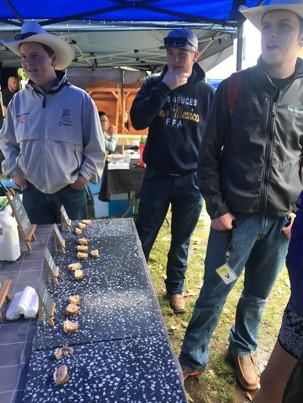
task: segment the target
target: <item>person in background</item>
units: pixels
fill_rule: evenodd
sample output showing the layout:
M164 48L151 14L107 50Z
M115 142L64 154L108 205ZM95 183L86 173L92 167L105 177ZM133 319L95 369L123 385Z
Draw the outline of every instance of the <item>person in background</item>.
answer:
M128 133L129 131L129 120L128 111L126 110L124 114L124 132Z
M19 80L14 76L10 76L8 79L7 84L7 88L6 88L2 91L3 111L3 117L5 118L7 114L7 108L9 103L13 97L15 93L19 90Z
M23 192L23 203L31 222L37 224L47 224L60 222L60 209L63 204L71 220L79 220L87 217L87 181L98 183L104 166L105 154L104 142L97 109L91 97L83 90L69 83L63 70L73 61L73 50L65 40L55 35L47 33L40 25L33 21L23 23L20 34L16 34L14 41L6 42L5 46L21 57L21 64L29 79L25 88L15 94L8 106L7 115L0 133L0 146L5 158L2 164L3 172L16 183Z
M3 113L1 106L0 108L0 129L1 129L3 122L3 114L2 111Z
M197 374L205 369L209 354L209 343L220 317L226 298L245 267L244 287L237 306L235 324L231 329L229 339L229 355L235 366L238 381L245 390L253 391L258 388L259 381L252 353L257 347L257 335L264 308L277 276L285 262L294 215L292 212L303 184L301 171L303 138L303 120L300 115L303 108L303 61L296 56L303 43L302 24L303 4L284 4L278 3L250 8L240 8L241 13L261 31L261 55L256 66L243 71L239 94L232 115L228 107L227 89L230 78L223 81L217 89L212 109L207 121L198 163L198 181L211 221L205 264L204 281L185 335L179 359L183 370L184 377Z
M102 111L98 111L99 115L103 133L104 137L105 147L106 150L111 153L115 151L117 145L116 128L115 126L111 125L109 120L105 112Z
M151 77L145 81L134 100L130 112L133 127L138 130L149 128L143 155L146 170L140 194L140 200L136 226L146 259L147 260L158 233L165 218L170 204L172 209L171 240L166 269L167 277L165 281L167 293L171 307L175 313L181 313L185 311L184 284L188 261L188 252L191 237L199 218L202 206L202 199L200 191L197 185L197 165L199 148L202 138L202 132L214 93L214 88L204 82L205 74L197 62L199 56L197 36L190 29L174 29L164 39L164 48L167 54L167 63L160 77Z
M3 120L6 116L7 112L7 107L9 103L14 95L19 89L19 83L18 79L14 76L10 76L8 79L7 84L7 88L5 88L2 92L2 107L0 111L0 130L3 124ZM2 173L2 170L1 165L4 158L2 151L0 149L0 173Z
M296 217L292 228L291 237L286 262L290 280L291 289L291 293L289 301L285 309L281 326L277 341L275 345L266 367L262 374L260 379L261 387L253 399L253 403L280 403L288 380L298 360L303 355L303 192L302 192L298 199Z

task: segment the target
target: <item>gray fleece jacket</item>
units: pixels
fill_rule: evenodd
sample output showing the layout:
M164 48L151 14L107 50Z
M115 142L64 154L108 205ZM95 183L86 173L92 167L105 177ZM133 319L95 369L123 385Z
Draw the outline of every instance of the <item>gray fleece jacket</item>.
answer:
M63 72L57 72L57 76L61 79L59 84L47 93L33 83L29 81L24 90L19 91L13 98L8 107L8 113L0 133L0 146L5 158L2 165L4 173L9 177L13 177L19 173L23 172L27 180L44 193L51 194L76 181L79 175L83 176L86 180L95 183L99 181L104 166L105 154L104 140L96 106L90 96L83 90L69 83Z

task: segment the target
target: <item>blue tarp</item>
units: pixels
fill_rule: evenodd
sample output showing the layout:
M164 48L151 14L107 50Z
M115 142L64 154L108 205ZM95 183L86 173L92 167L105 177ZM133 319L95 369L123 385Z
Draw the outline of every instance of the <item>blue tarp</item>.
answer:
M104 21L170 21L213 22L222 24L236 22L239 17L237 9L241 4L245 4L250 7L260 4L260 0L248 0L244 1L238 0L207 0L209 1L197 0L188 1L180 0L73 0L52 0L48 1L34 0L0 0L0 19L4 20L19 19L36 19L59 20L63 21L76 19Z
M49 31L56 33L65 37L73 47L75 55L71 68L83 68L95 69L100 67L104 68L121 67L125 66L145 71L154 71L165 63L165 52L158 49L163 43L163 38L171 28L186 26L194 30L198 37L200 57L199 61L203 59L203 67L206 71L218 64L232 53L233 40L237 35L237 26L244 20L237 9L242 3L250 7L260 4L261 0L193 0L189 1L179 0L20 0L0 0L0 39L7 41L11 40L24 20L35 19ZM20 66L20 60L0 43L0 62L3 68L15 68Z

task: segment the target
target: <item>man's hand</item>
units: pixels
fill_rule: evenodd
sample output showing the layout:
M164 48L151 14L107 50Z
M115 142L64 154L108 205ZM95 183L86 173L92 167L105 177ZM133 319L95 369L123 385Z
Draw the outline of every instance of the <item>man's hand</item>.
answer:
M70 185L73 189L80 190L87 184L87 182L84 177L83 178L80 174L77 179L74 183Z
M190 76L190 74L186 72L184 72L181 68L175 69L171 67L169 67L162 81L164 83L172 90L185 84L186 84Z
M21 172L12 178L12 181L22 190L26 189L28 186L28 182L25 178L24 174Z
M108 130L108 134L111 136L115 135L117 133L116 126L110 125Z
M290 213L289 216L289 223L288 225L283 227L282 229L282 233L287 237L290 238L291 236L291 231L294 220L296 216L296 214L294 213Z
M235 217L230 213L227 213L223 215L218 217L215 219L211 220L211 226L214 230L221 231L227 231L232 229L233 227L232 223Z

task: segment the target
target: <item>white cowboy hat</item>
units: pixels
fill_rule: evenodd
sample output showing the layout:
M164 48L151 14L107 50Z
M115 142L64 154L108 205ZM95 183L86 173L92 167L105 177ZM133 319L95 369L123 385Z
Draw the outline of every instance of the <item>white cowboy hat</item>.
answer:
M68 67L71 63L74 57L74 53L72 48L69 43L62 38L53 34L47 33L37 22L33 21L24 22L21 28L21 32L14 36L14 41L8 42L0 41L14 53L20 56L20 52L19 48L20 44L27 42L34 42L43 44L47 46L53 50L56 56L56 69L63 70Z
M303 19L303 5L302 1L296 0L291 1L288 3L285 2L288 0L273 0L268 4L255 7L249 8L245 6L240 6L238 10L259 30L263 29L262 28L262 19L265 14L271 11L278 10L284 10L292 12L296 14Z

